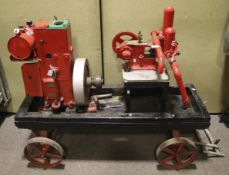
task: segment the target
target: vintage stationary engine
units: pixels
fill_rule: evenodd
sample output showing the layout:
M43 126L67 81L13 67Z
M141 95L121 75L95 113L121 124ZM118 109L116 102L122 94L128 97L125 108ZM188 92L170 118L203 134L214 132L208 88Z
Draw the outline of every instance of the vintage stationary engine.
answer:
M189 106L190 101L188 96L183 82L181 73L178 68L175 58L179 54L178 47L178 43L175 39L175 28L173 27L174 9L173 7L166 7L164 11L164 15L163 26L161 30L155 30L151 32L152 39L147 42L142 42L142 35L140 31L137 35L131 32L120 32L113 38L112 45L113 50L118 58L125 60L125 63L123 69L123 74L124 84L126 89L126 93L127 97L132 93L135 93L138 89L142 89L142 91L145 91L147 87L152 88L160 86L164 88L161 98L166 97L166 87L168 87L168 83L169 77L165 68L164 63L164 58L167 58L177 82L182 98L183 103L185 108ZM133 106L127 98L127 111L129 106Z
M141 133L166 132L166 139L155 149L155 156L162 167L169 169L177 170L191 166L198 154L197 145L204 145L205 143L194 141L182 135L183 132L193 132L197 130L204 129L209 141L206 145L213 148L208 152L214 155L222 155L219 151L218 140L214 141L207 130L210 124L210 117L194 86L190 84L185 86L175 58L179 55L178 44L175 38L176 31L173 26L174 7L166 7L164 11L164 17L162 29L152 31L150 41L143 42L141 31L137 34L130 32L120 32L113 38L112 47L117 57L123 60L122 74L124 86L105 86L101 88L91 88L91 86L101 87L103 79L99 76L93 79L90 77L87 59L83 58L78 58L74 60L69 20L56 20L51 21L41 20L34 24L27 22L25 26L20 26L14 30L15 36L9 40L8 45L11 61L26 61L22 67L22 72L25 86L26 96L14 118L15 124L18 128L28 129L32 130L34 137L29 139L25 145L24 150L25 157L30 161L31 165L42 168L53 168L59 166L65 156L63 147L58 143L57 130L74 130L78 133L93 134L98 132L113 133ZM165 65L165 59L167 59L179 87L170 85L169 75Z
M34 26L31 22L27 22L25 26L20 26L14 30L15 36L10 39L8 43L8 49L10 53L10 57L12 61L26 61L28 62L22 65L22 71L26 94L35 97L44 97L44 105L47 109L51 107L54 110L58 109L62 107L66 107L71 109L77 106L86 106L90 103L89 93L89 89L92 84L99 86L102 84L102 78L98 76L94 80L89 76L89 72L87 59L83 58L77 58L74 63L73 54L73 49L72 45L70 24L68 20L58 20L56 19L52 21L44 20L39 20Z

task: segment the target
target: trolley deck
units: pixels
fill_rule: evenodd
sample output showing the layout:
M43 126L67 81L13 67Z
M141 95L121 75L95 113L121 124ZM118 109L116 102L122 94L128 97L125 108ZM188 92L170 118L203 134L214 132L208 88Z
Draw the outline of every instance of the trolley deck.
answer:
M168 97L166 100L166 105L164 111L160 112L157 105L157 98L151 99L152 98L142 100L148 100L146 105L147 106L154 111L150 113L148 109L141 109L147 112L138 112L126 113L124 100L112 102L108 100L108 104L104 103L99 111L95 113L77 113L73 111L54 113L51 111L46 111L38 112L43 103L42 99L40 98L25 97L25 98L20 108L15 116L15 125L19 128L24 128L34 130L48 130L56 128L61 129L73 129L79 132L95 132L95 130L103 130L104 133L107 129L110 131L119 132L124 131L125 133L130 132L147 132L160 131L174 129L185 130L204 129L209 127L210 123L210 117L194 86L190 84L185 87L191 100L191 104L189 108L185 110L182 106L182 101L179 92L178 87L174 86L169 86L168 93ZM123 87L105 87L100 89L91 89L91 95L111 93L115 96L123 97ZM147 101L138 100L131 105L139 105Z

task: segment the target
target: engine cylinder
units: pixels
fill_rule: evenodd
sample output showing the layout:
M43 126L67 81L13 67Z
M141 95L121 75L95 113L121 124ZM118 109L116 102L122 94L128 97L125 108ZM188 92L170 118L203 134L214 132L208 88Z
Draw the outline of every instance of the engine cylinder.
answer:
M8 42L8 49L10 53L13 58L20 61L28 59L32 52L34 47L34 37L33 35L29 35L26 33L20 33L12 37Z

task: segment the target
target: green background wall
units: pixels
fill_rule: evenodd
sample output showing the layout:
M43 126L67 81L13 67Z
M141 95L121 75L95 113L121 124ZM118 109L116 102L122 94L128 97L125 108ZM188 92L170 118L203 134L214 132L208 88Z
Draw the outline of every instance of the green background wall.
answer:
M172 5L176 8L174 25L177 31L177 39L179 43L181 54L178 58L178 62L184 78L185 82L192 82L197 88L199 93L206 104L210 112L218 112L227 110L229 106L229 60L223 53L223 44L224 36L229 20L229 0L182 0L170 1L166 0L162 1L154 0L103 0L104 51L105 73L105 80L106 84L121 84L121 70L120 61L116 59L111 47L111 42L113 37L117 32L129 30L135 32L142 31L145 40L150 39L150 31L161 27L164 6ZM34 22L39 19L52 19L54 15L60 18L65 18L70 19L72 31L73 43L75 57L86 57L89 59L92 75L101 74L101 57L99 15L99 0L48 0L41 0L37 1L27 0L13 0L9 1L5 0L1 0L0 13L0 20L1 24L0 31L1 40L0 45L0 51L4 67L8 80L13 100L8 109L10 111L16 111L24 96L24 89L20 71L20 67L21 63L13 63L8 60L7 42L12 34L13 28L24 23L24 21L33 20Z

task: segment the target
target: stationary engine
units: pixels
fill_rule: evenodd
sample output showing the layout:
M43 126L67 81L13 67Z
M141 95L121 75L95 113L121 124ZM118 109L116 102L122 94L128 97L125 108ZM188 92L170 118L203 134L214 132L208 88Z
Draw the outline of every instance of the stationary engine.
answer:
M127 90L127 95L131 94L130 87L134 92L141 87L143 92L146 85L143 85L145 82L150 88L157 87L160 82L162 87L166 86L169 79L164 63L164 58L167 58L177 82L182 97L183 103L185 108L189 106L190 100L188 96L183 82L181 73L178 68L175 58L179 54L178 47L178 43L175 39L175 28L173 27L174 9L173 7L166 7L164 11L164 16L163 25L162 29L152 31L151 34L152 39L147 42L142 42L142 35L140 31L137 35L131 32L120 32L113 38L112 45L113 50L118 58L125 60L125 63L123 69L123 74L124 84Z
M190 84L184 86L181 73L178 68L175 58L179 55L178 44L174 37L176 32L173 26L174 8L166 7L164 13L163 29L151 31L151 39L147 42L143 41L141 31L137 34L130 32L122 32L117 34L112 41L112 47L117 57L123 60L122 76L124 86L107 86L100 88L91 88L92 85L99 87L103 84L100 76L93 79L90 77L87 59L83 58L78 58L74 61L69 20L56 20L51 21L41 20L34 25L28 21L25 26L20 26L14 30L15 36L8 41L8 47L12 61L26 61L22 67L23 78L27 95L14 118L15 125L19 128L32 130L34 137L28 140L24 149L25 157L30 161L31 165L42 168L53 168L59 166L65 156L63 147L58 143L57 130L74 130L78 133L93 134L98 132L113 133L140 133L165 132L167 136L171 136L162 142L155 150L155 156L162 167L169 169L176 170L192 166L198 154L197 146L203 146L202 150L206 150L206 144L210 149L205 153L214 155L223 156L219 150L218 142L214 140L207 129L210 124L210 117L205 106L198 95L194 85ZM202 128L206 134L209 143L200 142L202 137L198 138L198 143L182 135L183 131L190 132L198 131L197 136ZM170 84L170 78L164 62L166 57L177 81L178 87Z
M97 76L95 80L90 77L87 58L77 58L74 63L70 24L68 20L58 20L56 19L52 21L44 20L39 20L34 26L31 22L27 22L25 26L20 26L14 30L15 36L10 39L8 43L8 49L10 53L10 57L12 61L24 61L28 62L22 65L22 71L26 94L33 97L44 97L44 104L45 108L51 108L55 110L64 107L72 109L78 106L86 106L90 103L89 91L90 87L93 83L99 86L102 84L102 78Z

